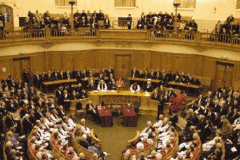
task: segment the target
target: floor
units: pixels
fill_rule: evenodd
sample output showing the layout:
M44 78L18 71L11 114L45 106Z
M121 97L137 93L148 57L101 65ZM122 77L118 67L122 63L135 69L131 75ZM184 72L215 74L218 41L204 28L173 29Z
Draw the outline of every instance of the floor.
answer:
M118 116L114 116L113 119L113 123L114 123L112 127L102 127L100 124L96 123L89 119L86 119L86 123L88 127L93 128L98 136L98 137L102 142L102 150L107 152L110 154L107 158L107 160L120 160L121 155L122 151L126 150L127 141L135 137L136 133L137 130L141 131L146 127L147 121L151 120L150 121L154 122L156 121L156 117L148 116L140 116L136 127L125 127L122 123L121 125L121 120ZM78 120L82 119L79 116Z

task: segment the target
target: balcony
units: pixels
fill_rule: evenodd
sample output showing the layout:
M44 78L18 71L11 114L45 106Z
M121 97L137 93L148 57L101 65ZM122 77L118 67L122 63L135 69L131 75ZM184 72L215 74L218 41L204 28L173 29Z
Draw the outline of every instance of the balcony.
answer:
M38 30L16 31L0 33L0 46L5 47L3 46L16 45L38 43L44 43L48 42L57 43L82 41L85 42L89 41L94 42L94 41L101 42L107 41L116 42L138 42L151 43L172 44L193 46L202 47L221 48L225 49L238 50L240 49L240 38L235 35L223 35L208 33L198 33L194 34L182 31L182 32L175 33L172 31L159 32L152 30L138 30L134 29L130 30L121 29L123 30L115 29L110 29L106 30L102 29L96 30L91 30L87 28L86 29L70 30L49 30L51 29Z

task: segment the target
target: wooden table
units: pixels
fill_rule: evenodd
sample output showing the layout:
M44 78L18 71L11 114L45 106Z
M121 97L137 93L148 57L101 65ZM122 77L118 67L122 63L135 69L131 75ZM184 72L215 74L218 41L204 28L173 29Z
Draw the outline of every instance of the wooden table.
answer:
M109 127L113 125L113 120L111 111L107 106L107 105L105 106L98 106L97 109L98 114L101 120L101 123L103 127Z
M200 93L200 89L203 87L197 85L189 84L178 82L177 82L172 81L168 82L168 85L172 86L176 86L178 89L182 88L186 88L186 92L187 94L191 93L189 92L189 88L192 89L196 90L195 91L195 95L198 95Z
M85 109L86 107L87 101L91 99L90 98L86 98L84 99L70 100L70 112L74 117L76 114L76 104L80 102L81 104L82 102L82 108Z
M137 117L134 109L132 105L128 106L130 105L122 105L121 108L122 111L124 116L124 125L128 127L136 127L137 125Z
M128 90L123 90L119 92L115 91L110 91L104 92L100 91L96 92L92 91L89 92L89 97L91 98L94 105L98 105L102 103L100 102L104 102L104 104L108 104L119 105L128 104L128 103L132 104L136 101L140 103L140 106L141 114L145 114L149 115L151 114L155 115L157 110L157 107L154 103L153 105L149 104L149 103L151 99L150 94L152 93L140 92L136 92L134 93Z
M77 79L68 79L64 80L60 80L52 81L43 82L43 86L45 86L45 91L48 92L48 86L57 85L69 83L76 83L77 81Z

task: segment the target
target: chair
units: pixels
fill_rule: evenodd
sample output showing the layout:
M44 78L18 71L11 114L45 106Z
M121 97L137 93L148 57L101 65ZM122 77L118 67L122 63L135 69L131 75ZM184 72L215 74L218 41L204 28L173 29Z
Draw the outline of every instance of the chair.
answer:
M140 102L136 101L132 104L134 105L134 109L136 113L136 114L139 118L140 114Z
M76 104L76 108L77 116L83 115L85 113L83 109L82 108L82 104L83 103L79 102Z

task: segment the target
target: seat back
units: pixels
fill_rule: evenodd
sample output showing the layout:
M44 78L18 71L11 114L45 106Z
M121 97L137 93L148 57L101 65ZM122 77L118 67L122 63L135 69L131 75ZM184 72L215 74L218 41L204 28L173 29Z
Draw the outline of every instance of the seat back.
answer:
M82 110L82 103L80 102L79 101L76 105L76 109L78 110Z

